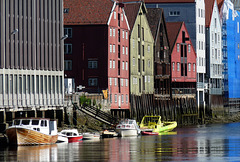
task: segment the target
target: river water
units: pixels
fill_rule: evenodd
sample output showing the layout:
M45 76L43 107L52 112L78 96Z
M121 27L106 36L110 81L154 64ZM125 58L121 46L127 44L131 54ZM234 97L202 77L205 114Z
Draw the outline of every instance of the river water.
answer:
M50 145L35 146L1 147L0 145L0 161L63 161L71 162L72 161L145 161L149 162L162 161L212 161L216 162L223 161L240 161L240 123L232 123L230 124L222 124L206 125L178 128L173 132L167 134L163 134L159 136L143 136L127 138L111 138L92 141L84 141L77 143L65 143Z

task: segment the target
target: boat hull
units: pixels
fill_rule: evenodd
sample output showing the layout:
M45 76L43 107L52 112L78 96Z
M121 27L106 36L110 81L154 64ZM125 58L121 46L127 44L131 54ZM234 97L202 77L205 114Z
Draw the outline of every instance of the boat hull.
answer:
M76 137L68 137L68 142L70 143L74 142L78 142L82 141L83 137L84 136L78 136Z
M8 135L9 144L14 145L33 145L48 144L52 144L56 143L57 139L58 139L58 135L47 135L37 131L28 129L26 128L8 128L6 131L7 137Z
M118 136L125 137L134 136L138 136L138 131L135 129L116 129L116 132L120 135Z
M143 131L142 130L141 135L159 135L159 133L157 132L151 132Z

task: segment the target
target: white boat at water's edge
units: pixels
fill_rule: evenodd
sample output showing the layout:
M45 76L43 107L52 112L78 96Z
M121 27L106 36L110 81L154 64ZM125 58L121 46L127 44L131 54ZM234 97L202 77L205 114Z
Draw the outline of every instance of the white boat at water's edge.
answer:
M141 132L141 131L135 120L129 119L123 119L125 120L121 120L119 124L116 127L116 131L119 135L119 136L123 137L134 136L138 136Z

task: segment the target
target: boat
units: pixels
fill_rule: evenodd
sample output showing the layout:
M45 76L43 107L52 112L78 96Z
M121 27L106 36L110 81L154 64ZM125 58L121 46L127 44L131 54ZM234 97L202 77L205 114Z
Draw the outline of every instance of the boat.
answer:
M83 135L79 134L77 129L66 129L64 130L63 130L59 133L65 135L66 135L68 139L69 144L70 143L74 142L78 142L82 141L83 137Z
M57 143L68 143L68 139L67 135L63 134L60 132L58 134L58 138Z
M95 133L85 132L87 133L83 133L83 140L96 140L100 139L100 134L99 133Z
M116 127L116 131L119 135L119 136L123 137L132 136L138 136L141 132L140 128L139 127L136 122L136 120L130 119L123 119L125 120L121 120L119 124Z
M142 136L143 135L159 135L164 132L168 132L173 130L173 129L177 127L177 123L176 121L168 122L162 122L161 120L161 116L144 116L142 120L140 126Z
M57 129L57 125L56 120L52 120L48 118L17 118L13 120L13 125L6 129L6 134L8 138L9 144L14 145L32 145L49 144L55 144L58 138Z
M103 132L102 130L101 137L104 138L110 138L117 137L120 135L116 132L114 131L116 130L104 130Z

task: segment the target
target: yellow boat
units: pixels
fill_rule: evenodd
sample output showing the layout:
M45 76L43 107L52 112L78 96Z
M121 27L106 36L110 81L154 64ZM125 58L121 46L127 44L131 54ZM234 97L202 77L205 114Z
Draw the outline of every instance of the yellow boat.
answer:
M141 134L144 135L158 135L162 133L163 132L168 132L172 130L177 127L177 123L176 121L168 122L162 122L161 120L161 116L144 116L140 124Z

